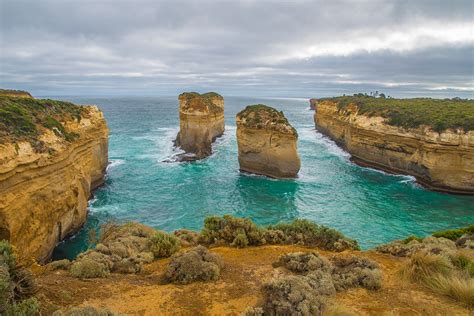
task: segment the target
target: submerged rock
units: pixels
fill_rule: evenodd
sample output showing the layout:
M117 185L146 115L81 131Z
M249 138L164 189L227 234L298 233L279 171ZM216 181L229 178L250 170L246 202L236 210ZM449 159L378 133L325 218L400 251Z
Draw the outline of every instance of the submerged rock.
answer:
M297 152L297 142L298 136L296 131L289 123L283 113L265 105L259 104L257 105L247 106L244 110L238 113L236 118L237 126L237 136L239 159L240 170L252 173L260 174L276 178L291 178L296 177L300 167L300 159Z
M225 124L224 119L224 101L223 97L216 93L212 92L201 94L194 92L182 93L179 98L180 130L174 143L186 152L178 158L182 161L189 161L201 159L211 155L212 151L212 142L224 133Z

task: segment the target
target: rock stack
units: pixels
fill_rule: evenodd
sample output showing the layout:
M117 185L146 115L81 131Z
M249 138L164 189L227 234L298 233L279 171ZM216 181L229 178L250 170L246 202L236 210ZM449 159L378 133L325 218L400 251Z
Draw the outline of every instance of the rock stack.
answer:
M289 123L283 113L265 105L260 104L256 105L248 106L236 116L237 128L238 153L240 169L242 171L264 175L275 178L291 178L296 177L300 167L300 159L297 152L297 142L298 136L296 131Z
M212 154L212 142L224 133L224 100L222 96L216 93L212 92L201 94L194 92L182 93L179 98L180 130L176 138L175 144L185 151L186 155L182 155L181 160L196 160L204 158Z

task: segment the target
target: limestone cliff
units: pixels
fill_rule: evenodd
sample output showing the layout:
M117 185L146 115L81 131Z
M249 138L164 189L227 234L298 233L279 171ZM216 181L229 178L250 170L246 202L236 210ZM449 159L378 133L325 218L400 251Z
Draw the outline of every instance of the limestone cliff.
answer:
M371 116L359 114L359 106L351 104L341 109L336 102L325 100L318 103L314 118L317 129L329 136L342 146L351 154L354 161L362 165L373 167L392 172L415 176L420 183L431 189L455 193L474 194L474 131L465 132L461 129L449 129L436 133L431 127L424 125L414 128L406 128L388 124L387 119L380 116Z
M108 161L108 130L102 112L95 106L80 107L66 102L18 98L0 97L0 110L4 115L0 120L0 239L10 240L24 259L33 258L41 262L49 258L56 244L67 236L77 231L85 222L87 214L87 202L91 195L91 191L103 183L103 178Z
M289 178L296 177L300 167L300 160L297 150L297 144L298 136L296 131L288 122L283 113L276 110L270 107L260 104L246 107L246 109L237 114L236 120L237 126L237 135L239 162L240 168L243 171L264 175L276 178Z
M216 93L199 94L194 92L189 93L182 93L179 97L180 130L176 139L176 145L182 148L188 155L182 156L187 160L191 160L202 159L212 154L212 142L224 133L225 124L224 119L224 101L223 97Z
M313 98L309 100L310 104L310 110L315 110L317 105L318 100Z
M18 97L27 98L32 98L31 94L29 92L20 90L1 89L0 90L0 96Z

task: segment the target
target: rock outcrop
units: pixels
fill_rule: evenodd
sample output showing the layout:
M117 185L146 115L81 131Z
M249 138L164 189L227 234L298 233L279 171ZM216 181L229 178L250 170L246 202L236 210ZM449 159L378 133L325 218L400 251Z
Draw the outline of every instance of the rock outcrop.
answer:
M428 126L420 126L416 128L405 128L388 124L386 120L379 116L368 116L359 114L359 108L354 104L350 104L344 108L339 108L337 102L329 100L318 102L314 119L317 129L330 137L350 153L354 162L364 166L369 166L391 172L411 175L416 177L419 182L430 189L453 193L474 194L474 131L465 132L460 129L456 130L449 129L439 133Z
M102 113L96 106L81 107L66 102L6 97L0 97L0 109L7 119L14 109L23 115L12 121L0 120L0 239L7 239L17 248L22 259L34 258L41 263L48 259L57 243L80 228L86 220L87 212L87 203L92 191L103 183L108 159L108 129Z
M211 92L203 94L193 92L189 93L182 93L179 97L180 130L175 141L175 145L180 147L187 153L181 156L181 160L195 160L204 158L212 154L212 142L224 133L225 124L224 119L224 101L223 97L216 93Z
M297 144L298 136L296 131L288 122L283 113L264 105L261 104L257 105L248 106L236 116L237 128L238 155L239 159L240 170L247 172L265 175L270 177L279 178L291 178L296 177L300 167L300 160L297 150Z
M309 100L310 104L310 110L315 110L317 105L318 99L315 99L313 98Z

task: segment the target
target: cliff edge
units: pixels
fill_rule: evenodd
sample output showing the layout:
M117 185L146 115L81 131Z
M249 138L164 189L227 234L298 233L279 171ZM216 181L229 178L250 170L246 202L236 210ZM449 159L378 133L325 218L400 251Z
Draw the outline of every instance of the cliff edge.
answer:
M0 97L0 239L8 240L28 259L33 258L40 262L48 259L57 243L80 228L86 220L87 212L87 202L91 195L91 191L103 183L103 178L108 161L108 129L102 113L96 106L80 106L67 102L5 96Z
M471 113L474 109L473 101L468 100L398 99L381 100L371 97L338 97L318 100L314 119L317 129L330 137L349 152L356 163L392 172L415 176L420 183L433 190L453 193L474 194L474 117Z
M297 142L298 136L296 131L289 123L283 113L265 105L259 104L257 105L248 106L236 115L238 152L240 169L247 172L265 175L276 178L291 178L296 177L300 167L300 160L297 150Z
M224 100L222 96L216 93L212 92L201 94L194 92L186 92L179 95L179 106L180 130L176 138L175 144L185 151L187 155L181 157L182 160L195 160L204 158L212 154L212 142L224 133L225 124L224 119Z

